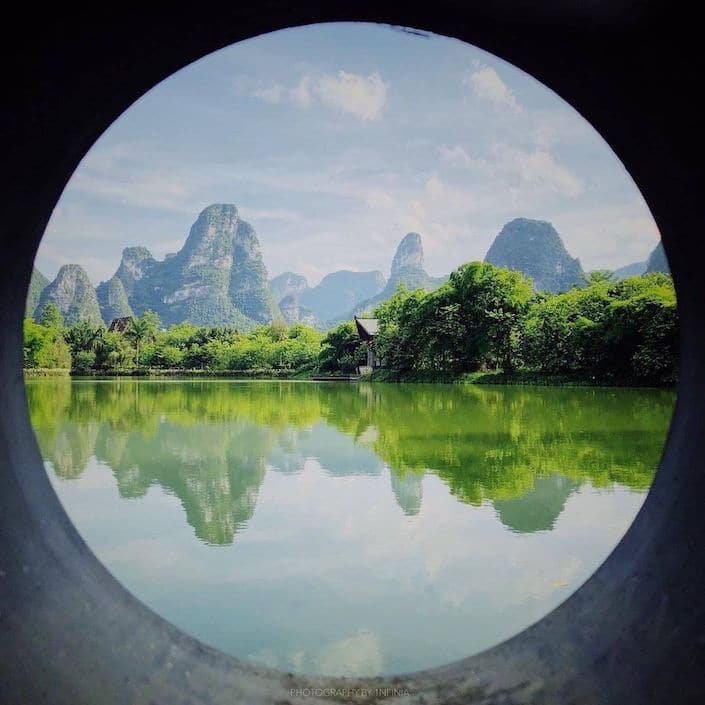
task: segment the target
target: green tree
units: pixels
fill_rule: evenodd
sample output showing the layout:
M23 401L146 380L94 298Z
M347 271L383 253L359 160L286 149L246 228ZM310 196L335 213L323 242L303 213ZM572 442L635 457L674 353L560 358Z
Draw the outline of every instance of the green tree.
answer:
M154 338L153 322L143 317L141 318L132 318L124 334L126 339L133 343L135 350L135 364L139 367L140 359L140 346L144 343Z
M75 324L64 331L64 338L68 344L74 357L80 352L94 352L97 345L106 329L102 326L94 326L88 321L84 320Z
M96 360L94 365L97 369L112 370L120 370L128 368L132 366L134 360L132 350L124 335L120 333L106 331L96 344L95 351Z
M283 320L279 319L272 322L267 328L267 335L275 342L279 342L285 340L288 336L288 326Z
M373 313L379 322L379 332L375 340L375 345L378 353L386 366L401 371L408 371L429 366L428 354L425 359L421 351L425 348L428 353L428 343L431 331L427 329L425 324L429 322L427 315L419 309L427 297L423 290L411 292L402 283L392 297L378 306Z
M611 292L614 299L608 309L600 336L602 357L599 361L601 372L621 378L634 379L645 383L674 384L677 377L678 325L675 292L670 274L650 273L640 277L631 277L616 284Z
M333 372L350 373L355 372L359 365L364 365L366 360L366 350L357 332L355 324L351 321L341 323L326 334L321 343L322 345L318 360L319 369L324 372Z
M56 304L52 302L48 302L44 307L39 318L39 323L44 326L51 328L63 328L63 317L60 310Z
M71 369L74 374L87 374L96 366L96 355L94 351L88 350L81 350L72 355L72 360Z
M627 382L670 384L675 382L677 374L677 343L678 331L675 293L670 276L663 274L649 274L616 281L594 272L588 279L585 287L560 294L536 299L527 318L524 332L526 361L529 366L550 373L573 373L588 374L600 379Z
M514 370L518 363L517 357L522 325L533 293L531 280L520 273L481 262L471 262L460 267L451 274L448 284L448 302L458 304L456 318L457 322L456 331L460 336L453 339L455 347L455 358L463 370L476 369L484 365L498 366L507 371Z
M35 323L32 319L26 318L24 322L23 331L23 368L35 368L66 369L71 368L71 354L68 346L64 340L60 329Z
M152 338L161 330L161 320L158 314L152 310L148 308L144 313L141 318L144 322L145 321L148 328Z
M596 270L582 274L582 279L585 285L588 286L595 284L606 283L613 283L617 281L617 278L613 270Z
M564 373L579 370L594 370L601 355L603 330L602 326L612 300L610 294L612 285L608 280L595 278L586 288L576 288L564 293L552 296L537 296L532 303L524 328L524 354L527 365L549 373Z

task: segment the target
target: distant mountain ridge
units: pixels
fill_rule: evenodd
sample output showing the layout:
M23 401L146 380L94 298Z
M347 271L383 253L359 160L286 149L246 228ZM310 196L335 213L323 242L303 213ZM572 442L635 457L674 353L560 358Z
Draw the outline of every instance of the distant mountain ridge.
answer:
M372 309L395 294L401 284L411 291L422 288L430 291L437 288L446 281L448 277L431 277L424 268L424 253L421 235L415 232L411 232L406 234L399 244L394 255L390 270L390 275L383 289L376 295L358 302L352 309L339 311L337 316L329 319L329 323L335 323Z
M270 286L275 295L281 295L279 306L284 320L288 323L307 320L316 320L316 327L324 327L324 323L337 313L354 307L357 302L375 295L384 288L386 281L383 274L378 271L360 272L345 270L340 270L325 276L317 286L311 288L303 276L287 271L270 281Z
M343 311L351 309L360 301L376 295L383 290L386 282L384 275L379 271L357 272L345 270L341 270L328 275L323 278L317 287L310 289L302 295L302 303L317 312L322 321L326 321Z
M114 319L123 317L134 316L133 311L130 305L124 285L121 279L116 274L109 281L100 283L96 289L96 293L103 321L108 323Z
M659 242L651 253L646 264L646 272L649 273L657 272L670 274L670 269L662 242Z
M241 218L234 204L211 204L200 213L180 250L159 261L143 246L125 247L115 275L94 289L85 271L78 265L64 265L51 283L35 266L26 298L26 315L38 318L48 301L57 304L67 326L83 318L96 324L124 316L141 315L149 308L159 314L165 326L188 320L197 325L229 325L244 330L281 318L289 324L300 322L323 329L372 308L393 295L402 283L406 288L433 290L445 282L448 277L432 277L426 272L422 236L415 232L407 233L398 245L391 262L389 278L377 270L362 272L342 270L325 275L317 286L311 287L303 275L287 271L269 280L255 229ZM519 218L506 223L488 250L484 261L519 271L532 278L536 289L555 293L583 283L583 271L579 261L569 255L559 234L549 222ZM614 271L619 278L649 271L670 271L660 242L645 262L632 263Z
M26 317L34 317L42 293L49 283L47 277L34 266L33 269L27 294L25 306Z
M271 279L269 283L271 292L277 301L290 296L298 297L309 288L306 278L302 275L287 271Z
M614 270L615 277L619 279L626 278L632 276L638 276L646 272L647 262L645 261L638 262L635 262L621 267Z
M291 294L282 298L279 302L279 309L284 320L287 324L292 325L296 323L301 323L316 328L322 328L321 322L311 310L301 305L295 295Z
M267 323L275 318L275 308L267 282L267 272L262 260L260 245L254 230L249 224L240 218L236 207L231 204L213 204L202 211L191 229L182 249L161 261L156 261L146 248L126 248L115 277L122 282L131 307L137 316L150 309L158 313L164 324L169 325L187 320L198 325L231 325L246 328L258 323Z
M62 315L64 324L70 326L82 320L86 320L95 325L99 325L102 321L100 309L95 291L86 272L80 265L72 264L66 264L61 267L55 279L45 287L41 294L34 314L37 321L47 303L55 303Z

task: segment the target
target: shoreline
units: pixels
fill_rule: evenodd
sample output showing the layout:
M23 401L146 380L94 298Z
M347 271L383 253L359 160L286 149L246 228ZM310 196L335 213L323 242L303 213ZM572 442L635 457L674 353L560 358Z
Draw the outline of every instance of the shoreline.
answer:
M310 370L277 370L271 369L227 370L175 369L145 368L126 370L104 370L73 375L69 369L23 368L23 376L30 379L64 377L70 379L99 379L125 377L156 379L163 378L184 380L197 378L284 381L289 380L340 383L362 382L380 384L413 384L511 386L592 387L619 388L646 388L675 389L678 384L646 384L642 381L579 375L552 375L530 370L507 373L500 371L489 371L454 374L435 372L421 372L405 373L384 369L355 379L348 375L326 375L326 380L316 380L317 373Z
M501 370L458 373L426 372L418 372L402 373L386 369L374 372L364 379L373 382L406 383L457 384L463 385L532 386L578 387L633 388L645 388L676 389L677 382L670 384L646 383L642 380L578 374L549 374L534 370L521 370L507 374Z

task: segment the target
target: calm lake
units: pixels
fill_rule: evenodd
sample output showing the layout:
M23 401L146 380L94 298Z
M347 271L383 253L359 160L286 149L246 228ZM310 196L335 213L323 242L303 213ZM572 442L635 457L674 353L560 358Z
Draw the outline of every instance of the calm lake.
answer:
M26 381L31 417L49 477L66 510L90 547L118 580L155 611L203 641L237 656L284 670L318 674L367 675L404 672L456 660L502 641L541 618L583 583L616 545L642 504L657 467L675 400L675 392L660 390L270 382L43 379Z

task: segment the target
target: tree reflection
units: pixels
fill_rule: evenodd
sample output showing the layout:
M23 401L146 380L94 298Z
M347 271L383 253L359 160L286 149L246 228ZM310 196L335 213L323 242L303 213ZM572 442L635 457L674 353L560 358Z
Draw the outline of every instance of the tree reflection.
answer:
M32 421L42 454L58 477L69 480L80 477L93 457L112 469L121 498L138 498L155 484L179 498L190 524L201 541L221 545L231 543L239 529L252 518L266 470L288 474L300 473L308 460L316 461L329 476L379 476L388 468L394 497L401 510L410 518L422 511L423 475L433 472L459 501L474 505L492 501L500 521L515 532L550 530L572 492L585 482L604 488L615 482L641 492L651 485L675 399L672 392L661 390L619 390L413 385L363 385L260 382L115 380L75 381L51 379L27 381L27 391Z

